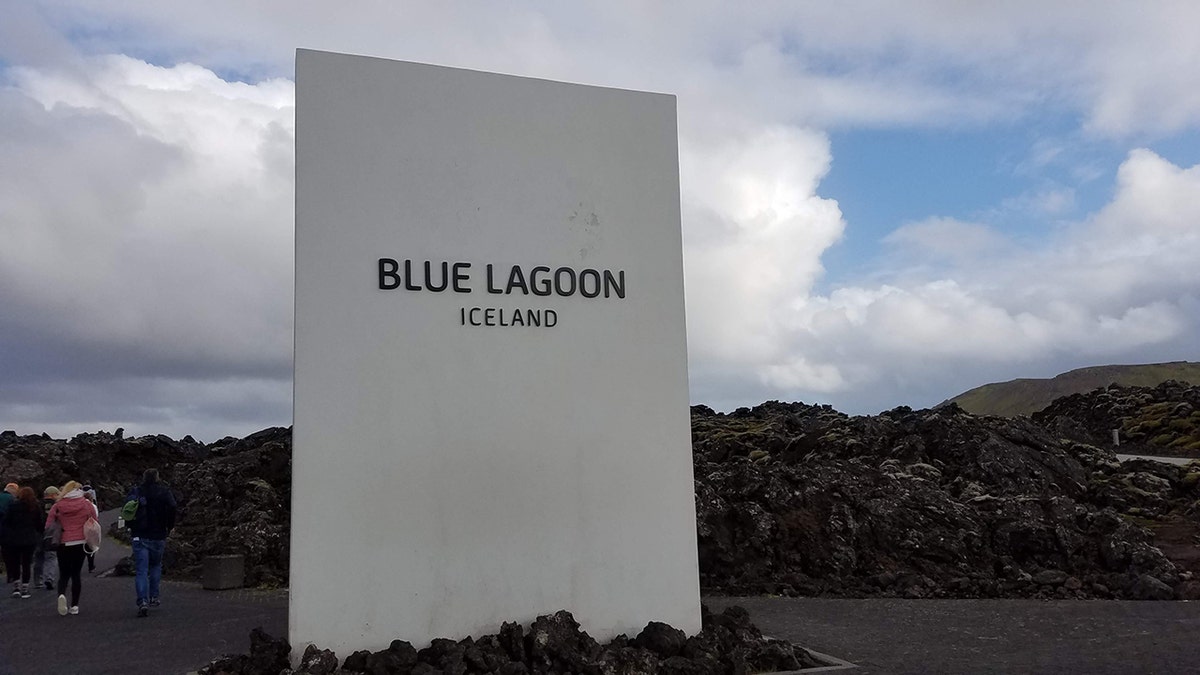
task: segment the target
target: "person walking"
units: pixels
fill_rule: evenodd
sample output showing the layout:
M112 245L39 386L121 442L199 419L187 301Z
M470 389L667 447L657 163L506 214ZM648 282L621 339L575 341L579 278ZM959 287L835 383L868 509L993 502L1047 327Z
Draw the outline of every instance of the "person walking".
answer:
M18 492L16 499L9 504L3 515L3 529L0 533L7 572L7 581L13 584L12 597L30 598L29 584L33 554L44 527L44 514L33 490L28 487L21 487Z
M56 588L57 568L57 547L46 540L44 529L43 536L35 550L33 566L33 582L35 587L51 590ZM43 516L43 522L56 501L60 492L58 487L50 486L44 489L42 502Z
M148 617L150 608L160 606L160 588L163 554L168 536L175 525L177 503L170 490L160 482L157 468L144 471L142 483L130 494L130 499L137 499L138 505L135 519L129 523L135 567L135 587L138 617Z
M84 484L81 488L85 496L95 507L98 513L99 511L97 494L90 484ZM89 547L85 547L85 555L89 575L94 573L96 568L95 559L95 555L96 551L92 550Z
M47 516L46 524L59 523L62 528L62 543L57 551L59 572L57 609L60 615L76 615L80 612L78 604L82 586L81 575L85 557L85 538L84 527L89 518L98 518L98 512L94 504L85 497L79 482L70 481L60 490L60 498L53 506ZM71 596L69 605L65 594L68 583L71 587Z
M0 537L2 537L3 529L3 516L6 512L8 507L16 497L19 487L14 483L8 483L0 494ZM0 544L0 564L5 560L3 554L3 546ZM0 565L0 567L6 567L6 565ZM6 570L0 569L0 571L8 571Z

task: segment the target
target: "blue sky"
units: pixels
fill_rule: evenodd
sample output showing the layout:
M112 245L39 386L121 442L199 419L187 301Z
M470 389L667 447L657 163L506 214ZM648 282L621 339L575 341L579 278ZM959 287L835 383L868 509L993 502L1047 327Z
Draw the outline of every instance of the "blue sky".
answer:
M829 403L850 413L874 413L897 405L926 406L988 381L1048 376L1083 365L1200 359L1200 45L1194 38L1200 6L1181 2L1111 2L1103 13L1082 2L963 3L946 0L827 3L440 3L362 2L332 10L316 1L172 3L15 0L0 27L0 416L0 428L62 436L100 428L214 439L290 423L294 49L307 47L600 85L677 94L692 400L726 410L771 399Z
M822 257L828 271L821 288L827 290L857 278L881 252L881 240L898 226L936 214L967 221L979 221L1003 229L1007 235L1035 244L1060 223L1076 221L1103 207L1114 195L1116 171L1130 149L1144 147L1180 167L1200 164L1200 133L1192 130L1145 142L1103 138L1080 138L1078 119L1034 119L1017 124L967 129L857 129L831 132L833 160L829 174L822 181L820 193L837 200L848 224L845 239ZM1070 196L1050 212L1037 206L1038 197L1061 192ZM1052 147L1055 157L1038 161Z

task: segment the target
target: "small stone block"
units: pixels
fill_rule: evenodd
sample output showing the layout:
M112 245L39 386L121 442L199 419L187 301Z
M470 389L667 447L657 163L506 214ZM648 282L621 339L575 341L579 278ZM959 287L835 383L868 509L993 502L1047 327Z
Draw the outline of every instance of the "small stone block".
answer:
M203 559L202 584L203 588L209 590L221 590L243 587L245 577L245 561L243 555L233 554L229 555L221 555L209 556Z

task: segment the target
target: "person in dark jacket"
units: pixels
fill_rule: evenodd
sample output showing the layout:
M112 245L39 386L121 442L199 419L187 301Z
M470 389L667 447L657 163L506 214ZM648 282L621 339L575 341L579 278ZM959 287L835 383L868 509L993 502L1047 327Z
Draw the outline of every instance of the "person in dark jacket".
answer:
M150 608L160 605L160 587L163 554L168 536L175 525L176 511L176 501L170 490L160 482L157 469L147 469L143 475L143 482L130 494L130 499L138 499L137 517L130 523L130 530L135 568L135 585L138 618L148 616Z
M4 513L4 528L0 532L7 571L7 581L13 584L13 597L30 598L29 584L33 554L44 530L45 516L33 490L28 487L21 487L18 492L16 499L10 503Z
M19 490L19 486L14 483L8 483L5 487L3 491L0 491L0 537L2 537L4 515L7 511L8 506L14 501ZM2 545L0 545L0 562L3 562L4 558ZM0 567L6 567L6 564Z

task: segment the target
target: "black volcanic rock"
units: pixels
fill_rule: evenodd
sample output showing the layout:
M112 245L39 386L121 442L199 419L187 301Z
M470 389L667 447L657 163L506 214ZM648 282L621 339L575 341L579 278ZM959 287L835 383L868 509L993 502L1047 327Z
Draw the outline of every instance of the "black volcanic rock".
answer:
M203 557L216 554L243 554L246 560L246 584L253 585L286 586L289 560L291 484L291 434L288 428L271 428L232 443L210 446L209 459L176 472L175 490L182 495L179 523L169 542L169 549L174 555L173 565L182 575L198 576Z
M47 485L59 486L71 479L96 487L101 509L118 507L130 486L139 482L144 468L158 467L167 482L173 478L172 467L177 464L190 465L202 460L207 451L204 446L194 441L176 441L165 436L151 436L129 439L106 432L80 434L66 441L53 439L44 434L24 436L8 435L0 437L0 473L6 480L32 486L39 494Z
M692 419L701 584L710 592L913 597L1089 597L1096 583L1120 597L1145 597L1143 576L1172 588L1181 581L1176 567L1155 547L1150 533L1117 512L1135 497L1168 509L1183 483L1146 472L1146 478L1124 473L1109 451L1060 441L1029 420L971 416L955 406L919 411L901 408L872 417L849 417L825 407L772 403L723 415L702 411ZM1037 583L1042 580L1063 578L1064 584ZM1067 589L1064 578L1076 579Z
M1191 457L1200 457L1200 387L1173 380L1164 382L1155 387L1129 387L1114 385L1057 399L1044 409L1032 415L1032 419L1058 437L1116 450L1123 453ZM1114 446L1112 440L1113 429L1119 432L1120 446Z
M416 652L408 642L395 639L387 649L372 653L358 650L347 657L340 670L330 670L330 664L336 665L336 654L309 645L297 670L285 670L287 640L275 640L257 630L251 634L251 653L222 657L199 670L200 675L245 675L269 672L302 675L324 675L330 673L388 675L497 673L502 675L578 673L593 675L623 675L672 674L718 675L795 670L826 665L801 648L785 642L763 637L742 608L732 607L715 616L702 607L703 628L699 634L685 638L683 632L664 624L649 624L634 642L622 635L602 646L582 630L567 610L537 617L526 632L516 623L505 623L501 634L457 640L434 639L429 646ZM673 653L669 657L639 643L644 640ZM510 644L514 636L523 636L523 648L515 651Z
M286 639L272 637L260 628L255 628L250 635L250 650L248 654L231 655L216 660L199 670L200 675L276 675L290 671L290 645Z
M145 468L158 468L163 481L172 489L179 505L177 527L168 542L165 558L168 574L198 576L204 556L236 552L247 556L247 584L285 585L287 580L290 494L291 429L272 427L242 439L226 439L206 447L187 437L179 442L162 435L131 438L105 432L81 434L65 442L43 435L19 436L14 433L0 435L0 476L40 492L46 485L61 485L71 479L89 482L97 489L101 510L119 507L129 490L138 483Z

